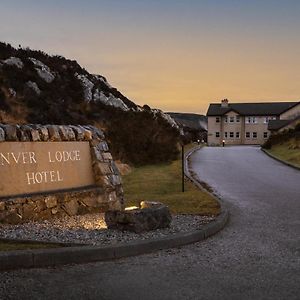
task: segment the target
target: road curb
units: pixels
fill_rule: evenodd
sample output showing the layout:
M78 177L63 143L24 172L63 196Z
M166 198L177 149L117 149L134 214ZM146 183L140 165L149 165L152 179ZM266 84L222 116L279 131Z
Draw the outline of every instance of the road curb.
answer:
M297 170L300 170L300 167L297 166L283 160L282 160L279 158L268 152L266 149L260 148L265 154L281 163L293 168Z
M156 251L185 245L201 241L215 234L224 228L228 220L228 211L218 199L221 206L221 213L215 220L208 224L204 225L201 229L190 232L175 234L166 237L142 241L134 241L129 243L110 246L82 246L46 249L22 250L0 252L0 271L24 268L31 268L50 267L69 264L92 263L90 262L104 261L122 258L144 254ZM186 174L197 186L203 189L199 184L190 174L189 169Z
M207 188L202 185L202 183L197 180L191 173L189 167L189 159L192 154L198 150L199 150L203 147L202 146L198 146L198 147L193 148L186 152L185 155L185 164L184 169L186 177L190 180L201 190L212 196L220 205L221 214L217 217L224 220L224 224L223 227L225 226L229 219L229 211L226 205L222 199L218 197L213 193L208 190Z

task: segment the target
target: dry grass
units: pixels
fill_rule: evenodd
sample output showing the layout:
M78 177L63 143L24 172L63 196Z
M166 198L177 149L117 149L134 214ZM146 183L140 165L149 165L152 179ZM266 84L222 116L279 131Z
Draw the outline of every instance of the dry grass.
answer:
M0 241L0 251L5 251L24 250L35 249L50 248L54 248L61 247L63 246L59 244L43 243L30 243L26 242L26 243L11 241L13 242L7 241Z
M181 160L177 160L169 164L165 164L145 166L137 168L133 168L131 173L123 177L124 188L126 201L126 206L138 206L139 202L144 200L149 201L158 201L168 205L173 214L188 214L211 215L216 215L220 213L220 208L218 202L213 197L197 188L190 182L186 180L185 183L185 193L181 191Z
M293 164L299 167L300 167L300 141L295 139L292 139L288 141L280 144L273 145L269 152L278 158Z

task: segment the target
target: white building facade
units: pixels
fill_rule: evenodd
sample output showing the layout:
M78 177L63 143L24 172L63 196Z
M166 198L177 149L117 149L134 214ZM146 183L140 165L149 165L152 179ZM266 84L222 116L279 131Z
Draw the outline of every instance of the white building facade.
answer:
M220 104L210 104L207 114L208 120L208 145L221 145L224 140L226 144L255 144L259 145L264 143L268 138L271 132L268 128L271 120L294 120L300 116L300 102L284 102L262 103L237 103L229 104L228 100L224 99Z

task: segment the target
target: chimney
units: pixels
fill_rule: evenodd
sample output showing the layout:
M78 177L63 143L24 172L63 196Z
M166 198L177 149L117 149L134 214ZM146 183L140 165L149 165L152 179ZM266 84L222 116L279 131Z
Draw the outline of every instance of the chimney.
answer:
M228 99L224 99L222 100L221 101L221 107L223 108L227 108L228 106Z

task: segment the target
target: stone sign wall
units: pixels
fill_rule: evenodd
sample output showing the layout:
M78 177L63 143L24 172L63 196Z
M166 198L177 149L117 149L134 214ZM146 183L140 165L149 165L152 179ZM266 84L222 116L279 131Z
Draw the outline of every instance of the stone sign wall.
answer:
M110 153L102 131L92 126L20 125L0 125L0 222L18 223L30 220L44 219L56 216L82 214L92 212L103 212L107 210L120 210L124 209L123 191L119 172Z
M0 170L1 174L5 174L0 182L0 197L35 193L36 192L47 192L51 191L90 186L95 184L92 167L89 142L6 142L0 144Z

